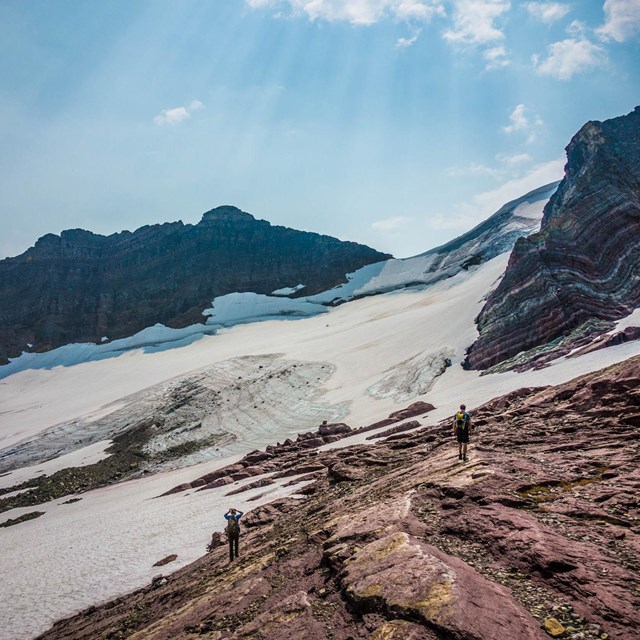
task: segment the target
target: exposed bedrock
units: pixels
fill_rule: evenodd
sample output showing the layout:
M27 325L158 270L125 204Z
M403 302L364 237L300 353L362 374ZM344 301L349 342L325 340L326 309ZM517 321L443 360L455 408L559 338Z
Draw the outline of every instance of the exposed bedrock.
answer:
M611 321L624 317L640 305L640 106L630 114L602 122L588 122L568 144L564 179L546 206L540 233L517 240L503 279L491 295L477 319L480 336L469 350L466 365L471 368L485 369L517 354L567 335L585 323L595 319Z
M177 328L202 321L202 311L211 305L212 298L233 292L252 292L268 294L279 288L305 284L304 294L313 294L346 281L345 274L361 267L391 257L363 245L313 233L303 232L272 225L234 207L222 206L205 213L198 224L169 223L143 227L133 232L125 231L105 237L78 229L44 236L22 255L0 261L0 364L21 353L30 343L32 351L44 351L71 342L99 342L105 336L112 339L128 336L157 323Z
M459 461L448 421L372 444L313 452L316 480L298 490L298 495L255 508L243 516L239 559L228 563L227 546L219 532L213 535L206 554L196 562L137 591L55 624L41 639L136 638L151 640L225 639L394 640L544 640L551 631L568 640L636 640L639 625L640 483L637 461L640 450L640 357L556 387L521 389L472 410L479 431L471 436L469 463ZM279 458L276 452L255 451L242 462L265 465ZM329 431L344 431L344 427L331 425ZM286 455L308 456L301 450Z

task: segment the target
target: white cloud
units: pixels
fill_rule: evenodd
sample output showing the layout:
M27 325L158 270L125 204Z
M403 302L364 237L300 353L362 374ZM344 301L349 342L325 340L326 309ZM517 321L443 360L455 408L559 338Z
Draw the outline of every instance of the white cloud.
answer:
M480 163L472 163L464 167L456 166L447 170L447 175L454 177L465 176L488 176L497 179L501 179L504 175L503 170L489 167Z
M514 111L510 114L509 119L511 124L502 128L506 133L510 134L517 131L528 130L529 126L529 121L525 114L525 108L524 104L520 104L515 107Z
M453 0L453 28L444 32L443 38L450 43L464 46L484 48L483 55L488 70L508 65L507 52L501 42L505 37L504 33L497 23L500 18L509 11L511 5L509 1L501 0Z
M191 117L191 112L206 108L200 100L193 100L188 107L181 106L162 110L161 113L153 118L154 123L159 126L165 126L163 125L173 126Z
M513 167L517 166L531 162L532 158L526 153L516 154L509 155L500 153L501 154L497 154L496 159L502 163L508 166Z
M436 15L444 16L445 12L443 4L438 0L425 2L414 0L402 0L399 2L389 2L391 11L400 19L411 20L429 21Z
M191 116L185 107L177 107L174 108L162 110L160 114L154 117L153 122L158 125L175 125Z
M510 135L518 132L527 135L527 142L531 143L535 140L536 130L544 124L541 118L533 113L529 115L530 111L526 108L524 104L518 104L509 116L510 123L502 128L504 132Z
M606 55L603 49L585 38L570 38L551 44L547 51L547 58L541 62L537 55L532 58L536 70L539 75L547 75L562 80L567 80L577 73L584 73L590 69L603 65L606 61Z
M603 8L605 15L605 21L602 27L596 30L597 34L604 40L614 40L618 42L624 42L632 37L640 31L640 0L605 0Z
M494 43L503 39L505 34L496 26L495 21L510 9L510 2L502 0L453 0L454 12L453 16L454 28L449 30L444 33L445 40L456 43L460 43L469 45Z
M483 56L487 63L485 68L489 70L506 66L510 64L507 58L507 53L505 47L501 45L487 49L483 52Z
M495 189L477 194L469 202L458 204L456 212L447 216L439 215L430 222L430 226L437 230L452 229L459 229L466 230L484 220L508 202L518 198L535 189L549 183L559 180L563 177L565 158L563 157L552 161L534 166L526 175L507 181Z
M409 219L403 216L396 216L373 222L371 225L372 230L381 233L387 233L396 231L405 226Z
M412 46L416 42L420 35L421 30L417 30L410 38L399 38L396 43L396 47L401 48L406 48Z
M527 2L524 6L531 16L547 24L550 24L564 17L570 10L570 6L566 4L554 2Z
M521 171L521 166L531 162L532 158L527 153L515 154L512 155L500 153L495 156L502 166L492 167L479 163L472 163L464 167L458 166L452 167L447 170L447 175L451 177L478 176L487 176L499 180L503 180L508 177L512 177Z
M568 26L566 30L569 35L576 37L576 36L581 38L584 37L587 31L587 25L583 22L579 20L573 20Z
M429 21L436 15L444 15L444 7L441 0L245 0L248 5L253 8L270 8L278 10L288 8L293 15L305 15L310 21L323 20L332 22L343 21L358 25L371 25L387 17L409 21Z

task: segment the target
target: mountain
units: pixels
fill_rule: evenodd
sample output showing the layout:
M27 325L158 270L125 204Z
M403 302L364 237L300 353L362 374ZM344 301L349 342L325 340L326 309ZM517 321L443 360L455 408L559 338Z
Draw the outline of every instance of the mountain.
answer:
M503 279L489 298L477 320L479 336L469 350L466 366L476 369L484 369L502 363L502 368L541 365L552 358L589 343L612 328L612 322L628 315L640 305L640 106L629 114L602 122L594 121L586 123L568 144L564 178L546 206L540 232L517 241Z
M325 236L272 225L234 207L222 206L205 213L197 225L178 222L143 227L133 232L126 231L105 237L77 229L46 235L22 255L0 261L0 364L26 350L44 351L72 342L97 342L125 337L158 323L173 327L183 327L202 320L202 312L215 297L234 292L248 291L267 294L284 287L305 285L304 292L310 294L328 289L344 281L345 274L361 267L391 257L365 246Z
M177 330L157 323L153 326L147 326L132 335L97 343L71 344L42 353L24 353L10 363L0 367L0 379L26 369L66 366L117 355L130 349L171 348L216 333L220 328L264 320L301 318L326 313L329 307L363 297L412 288L423 288L475 269L511 249L518 238L526 236L539 229L544 206L557 187L557 183L552 183L534 190L507 204L474 228L448 243L411 258L382 260L366 265L347 274L342 283L313 295L308 294L308 286L285 287L271 291L271 295L249 291L236 291L215 297L203 312L199 308L192 319L195 323Z

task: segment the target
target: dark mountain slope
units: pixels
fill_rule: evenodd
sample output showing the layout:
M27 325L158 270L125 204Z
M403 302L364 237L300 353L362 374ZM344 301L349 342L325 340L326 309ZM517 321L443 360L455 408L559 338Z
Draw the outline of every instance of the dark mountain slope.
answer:
M625 316L640 305L640 106L633 113L603 122L588 122L574 137L568 146L564 179L546 206L540 232L517 241L503 280L489 298L478 318L479 337L469 351L467 363L470 368L485 369L523 352L576 332L577 336L592 335L611 326L593 321L613 321Z
M198 225L186 225L180 222L143 227L134 232L125 231L105 237L81 230L64 231L60 236L47 234L22 255L0 261L0 363L6 363L8 357L18 356L31 343L33 351L43 351L71 342L99 342L103 336L113 339L126 336L159 322L172 327L179 327L203 320L201 314L214 297L233 292L250 291L267 294L281 287L305 284L304 294L311 294L330 288L346 280L345 274L361 267L391 257L365 246L325 236L272 225L234 207L225 206L206 212Z

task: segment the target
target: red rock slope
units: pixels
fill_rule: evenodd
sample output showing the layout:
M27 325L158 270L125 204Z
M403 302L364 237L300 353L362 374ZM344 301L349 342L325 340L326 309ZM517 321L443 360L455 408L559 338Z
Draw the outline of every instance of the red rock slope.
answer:
M564 178L546 206L540 232L517 241L503 279L489 297L477 320L480 335L468 353L467 366L474 369L486 369L502 362L513 367L537 360L541 346L558 347L564 352L609 330L612 322L627 315L640 305L640 106L629 114L602 122L590 122L583 126L568 145Z
M472 439L469 463L460 462L446 425L395 435L375 444L317 453L314 460L327 470L312 484L301 490L302 495L259 508L247 515L239 559L228 565L224 543L191 565L146 588L57 624L41 638L221 639L226 638L340 640L360 638L410 640L529 640L562 634L562 638L633 640L640 625L640 468L640 357L557 387L524 389L493 401L473 411L479 431Z

